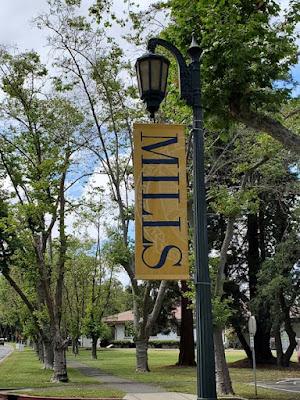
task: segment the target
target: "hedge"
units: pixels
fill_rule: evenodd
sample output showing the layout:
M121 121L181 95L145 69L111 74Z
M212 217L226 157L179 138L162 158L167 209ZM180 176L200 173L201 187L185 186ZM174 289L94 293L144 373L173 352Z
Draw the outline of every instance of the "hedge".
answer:
M175 340L149 340L149 348L178 348L179 346L179 341ZM126 339L128 340L114 340L110 342L114 347L121 348L134 348L136 347L134 341L132 340Z

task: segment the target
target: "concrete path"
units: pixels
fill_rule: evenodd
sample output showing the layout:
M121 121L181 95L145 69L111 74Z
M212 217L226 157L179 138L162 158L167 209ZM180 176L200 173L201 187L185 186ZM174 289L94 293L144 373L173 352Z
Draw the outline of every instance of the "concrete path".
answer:
M119 390L128 393L158 393L166 391L158 386L136 382L123 378L111 375L101 371L100 369L87 366L88 365L75 361L69 361L68 366L78 369L82 374L87 376L92 377L102 383L104 386Z
M196 400L197 396L195 395L182 393L174 392L159 392L157 393L132 393L125 395L123 399L126 400L178 400Z
M289 379L284 379L276 382L268 381L261 381L257 382L257 386L259 387L276 390L277 391L284 391L291 392L300 393L300 378L287 378Z
M166 392L165 389L158 386L133 381L104 373L98 368L92 368L83 363L71 360L73 361L68 361L68 366L69 366L78 370L84 375L95 378L105 387L121 390L127 394L122 398L126 400L196 400L198 396L190 394L175 392ZM239 397L226 397L225 400L246 400Z
M1 344L0 349L0 364L10 353L14 350L12 346L6 343L5 343L3 347Z

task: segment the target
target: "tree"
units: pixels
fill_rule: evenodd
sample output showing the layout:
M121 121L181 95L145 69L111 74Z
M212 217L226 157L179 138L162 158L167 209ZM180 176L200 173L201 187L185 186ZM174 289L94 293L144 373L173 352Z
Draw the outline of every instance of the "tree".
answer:
M232 269L235 275L234 280L229 278L230 283L229 293L233 296L236 309L232 322L249 358L251 358L251 353L242 334L246 321L240 316L245 315L243 310L247 309L255 313L260 325L260 331L255 338L258 362L275 362L270 350L269 343L272 326L272 318L270 314L270 304L260 296L263 287L258 285L260 274L266 259L273 257L276 248L282 241L284 237L289 231L292 219L291 215L292 211L298 204L296 197L298 183L290 168L291 162L277 155L260 173L254 178L253 183L257 185L259 197L259 208L240 223L240 235L233 242L231 259L227 268L227 273ZM245 281L249 283L250 290L247 294L241 288ZM243 244L240 238L241 233L246 238ZM250 293L251 303L249 298Z
M91 272L91 258L88 254L91 244L83 242L75 238L69 240L66 267L66 273L64 285L65 300L64 302L65 306L64 315L65 324L67 328L68 334L72 340L72 351L76 356L79 351L78 345L79 339L83 332L83 322L85 317L86 311L87 295L89 291L89 287Z
M240 0L233 0L217 3L213 5L208 1L172 0L153 7L154 11L165 7L170 13L170 24L162 31L163 36L179 47L185 54L191 40L193 31L202 49L202 58L201 73L203 106L205 111L206 119L210 117L219 122L219 126L230 125L233 121L242 123L253 131L267 133L277 140L287 149L293 152L299 152L300 146L300 138L298 133L288 126L280 113L282 108L291 95L293 82L290 72L291 67L298 62L297 30L296 26L299 19L299 3L293 0L289 1L289 8L284 13L283 17L279 19L280 7L275 0L269 0L262 2L255 0L248 1ZM145 18L151 18L151 13L147 12Z
M9 181L9 193L12 201L8 202L7 216L2 218L3 242L3 254L2 273L9 283L18 293L30 311L44 343L48 342L54 353L54 381L67 381L65 354L66 341L62 335L61 324L63 297L63 286L67 245L67 239L65 229L67 176L74 154L81 145L79 140L75 141L76 134L82 121L82 115L66 100L42 91L47 74L45 67L41 64L38 56L34 51L14 56L3 50L1 54L1 79L4 98L1 104L1 119L6 123L0 137L1 145L0 153L1 167ZM30 280L35 291L39 307L32 303L25 290L12 278L11 271L14 265L27 274L31 274ZM6 239L7 235L13 235L17 238L18 248L13 248L9 255L5 250L9 244ZM53 229L58 226L58 237L53 241ZM47 317L39 318L39 314Z
M259 276L259 293L260 301L265 301L270 307L272 326L274 334L277 353L277 364L280 366L289 366L290 359L297 344L296 339L296 334L293 329L291 317L293 313L293 308L298 306L299 298L299 240L293 231L277 247L273 258L268 258L263 264ZM281 333L282 325L289 336L289 345L285 352L283 352L281 340Z
M90 126L89 151L95 156L98 163L99 172L104 172L108 178L108 184L112 201L111 213L116 212L117 220L111 254L115 257L114 264L122 266L130 278L133 294L137 359L137 369L141 371L148 371L147 350L148 340L155 322L159 314L167 285L166 281L160 283L155 303L151 297L152 289L158 285L150 282L141 284L134 278L134 260L131 241L128 234L130 221L133 221L133 208L130 194L132 189L132 120L142 115L140 109L132 98L136 98L136 89L131 85L126 85L121 76L121 71L131 78L131 66L122 60L122 49L107 35L105 26L95 29L87 19L76 16L76 5L64 4L59 0L52 2L51 14L40 16L37 20L39 26L49 29L51 33L50 43L58 56L56 64L67 78L57 80L57 85L61 90L70 88L83 91L84 97L80 96L81 108L85 110ZM105 43L109 44L105 50Z
M196 366L195 357L194 329L193 313L192 308L192 302L188 295L190 289L186 281L181 281L181 313L180 336L179 353L178 360L176 365L181 366Z
M20 299L14 291L12 291L10 286L5 279L1 275L0 282L0 330L1 337L10 337L10 341L14 337L16 337L17 333L22 334L24 333L24 326L26 321L30 320L30 315L28 311Z

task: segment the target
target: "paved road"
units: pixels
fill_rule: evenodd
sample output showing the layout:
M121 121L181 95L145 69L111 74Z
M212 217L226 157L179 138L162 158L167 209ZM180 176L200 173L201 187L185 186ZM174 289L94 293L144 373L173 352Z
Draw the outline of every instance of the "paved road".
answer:
M295 392L300 393L300 378L288 378L290 379L285 379L274 382L267 381L265 382L257 382L257 386L265 388L277 390L282 391Z
M11 346L5 343L5 345L4 346L0 345L0 361L8 355L13 350Z

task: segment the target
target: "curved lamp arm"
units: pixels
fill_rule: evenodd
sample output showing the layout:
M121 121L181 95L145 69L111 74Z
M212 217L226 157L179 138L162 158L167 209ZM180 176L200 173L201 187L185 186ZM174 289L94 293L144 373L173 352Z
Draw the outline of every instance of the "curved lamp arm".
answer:
M149 51L154 53L157 45L159 45L170 51L174 56L178 64L179 69L180 83L180 95L182 99L186 101L187 104L191 106L193 105L192 84L192 78L190 70L185 61L180 51L173 45L169 42L163 39L159 38L152 38L148 41L148 45L147 47Z

